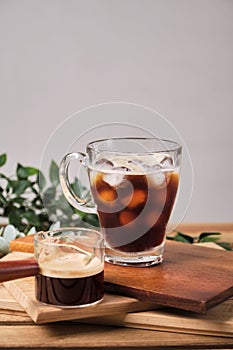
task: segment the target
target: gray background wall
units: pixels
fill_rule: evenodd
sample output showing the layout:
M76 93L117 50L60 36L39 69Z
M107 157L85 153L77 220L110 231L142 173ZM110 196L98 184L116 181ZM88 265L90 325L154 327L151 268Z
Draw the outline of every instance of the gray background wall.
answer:
M39 166L42 151L46 142L56 127L72 114L81 109L95 104L112 101L123 101L137 103L158 110L172 122L184 138L192 159L195 179L192 201L184 221L232 221L232 210L233 188L232 184L233 164L232 160L233 138L233 0L146 0L142 1L124 0L107 1L51 0L0 0L0 116L1 120L0 135L0 152L7 152L9 160L5 168L7 172L12 172L18 161L26 165Z

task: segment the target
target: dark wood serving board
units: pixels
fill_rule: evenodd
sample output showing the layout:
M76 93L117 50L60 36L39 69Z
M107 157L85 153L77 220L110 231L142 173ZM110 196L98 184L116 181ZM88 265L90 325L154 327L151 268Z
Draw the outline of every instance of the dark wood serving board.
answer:
M233 296L233 252L217 250L203 247L170 241L167 241L164 256L164 260L162 264L151 267L144 268L130 267L124 267L105 263L105 286L107 292L133 297L141 300L154 302L163 305L201 313L205 313L211 307Z

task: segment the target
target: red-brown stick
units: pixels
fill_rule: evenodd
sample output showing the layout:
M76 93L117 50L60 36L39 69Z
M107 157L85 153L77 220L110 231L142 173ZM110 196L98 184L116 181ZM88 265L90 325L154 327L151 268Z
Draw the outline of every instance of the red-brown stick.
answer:
M39 266L36 260L32 258L30 259L18 260L4 261L0 261L0 282L3 282L16 279L21 278L32 276L33 276L39 273Z

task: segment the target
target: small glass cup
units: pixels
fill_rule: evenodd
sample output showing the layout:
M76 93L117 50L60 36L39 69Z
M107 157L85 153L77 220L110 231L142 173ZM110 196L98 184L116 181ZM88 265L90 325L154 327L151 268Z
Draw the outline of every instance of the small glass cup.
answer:
M71 153L65 156L60 165L60 182L65 196L70 203L79 210L88 213L98 213L100 225L105 238L106 251L105 260L111 263L127 266L138 266L145 267L163 262L166 227L172 211L178 189L182 147L175 142L168 140L162 140L155 138L113 138L90 142L86 148L86 154L78 152ZM88 198L79 198L70 185L68 171L70 162L74 160L81 162L88 172L90 187L93 201Z
M103 299L104 293L104 241L102 233L90 229L82 228L62 228L57 230L37 233L34 239L35 257L38 263L40 271L35 277L36 283L36 297L40 302L60 307L84 307L98 303Z

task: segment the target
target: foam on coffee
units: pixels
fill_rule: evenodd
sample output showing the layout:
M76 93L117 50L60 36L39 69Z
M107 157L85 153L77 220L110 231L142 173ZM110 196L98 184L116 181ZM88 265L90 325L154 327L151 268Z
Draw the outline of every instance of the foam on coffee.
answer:
M47 259L46 261L39 261L40 273L45 276L59 278L80 278L95 275L103 271L104 267L104 263L97 257L95 257L88 263L88 256L81 254L76 253L74 254L68 254L59 256L51 259L51 260Z

